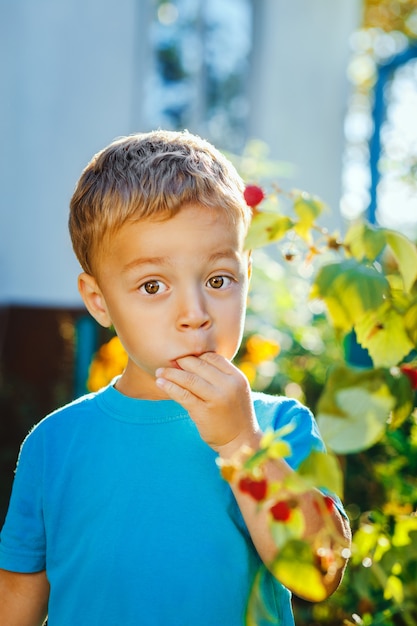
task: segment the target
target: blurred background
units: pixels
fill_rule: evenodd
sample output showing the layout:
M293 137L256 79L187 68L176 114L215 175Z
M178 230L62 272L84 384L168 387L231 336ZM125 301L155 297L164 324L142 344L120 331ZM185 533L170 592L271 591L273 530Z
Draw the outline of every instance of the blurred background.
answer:
M79 175L94 153L118 136L157 128L188 129L213 141L220 149L241 155L250 139L265 143L260 156L284 162L280 172L292 177L288 184L319 194L337 210L341 192L341 169L344 144L344 127L349 87L346 70L351 52L349 38L360 22L360 3L353 0L252 0L178 0L174 2L151 0L39 0L17 0L12 3L3 0L0 5L2 93L0 100L1 150L0 175L0 357L1 361L0 422L1 446L11 451L1 455L1 484L9 483L18 443L33 423L49 411L84 390L89 358L100 337L85 312L77 291L78 265L73 253L67 229L69 199Z
M132 0L0 0L1 95L0 102L0 440L0 526L5 513L19 445L31 426L54 408L85 392L91 356L109 337L88 318L76 289L78 268L67 232L68 204L77 179L92 155L117 136L156 128L187 129L205 137L233 157L252 181L267 186L272 180L287 189L298 188L320 196L332 208L325 221L329 230L343 230L345 223L364 214L373 222L397 228L416 238L417 216L414 191L417 162L417 50L414 43L417 32L417 2L400 0ZM327 364L333 357L331 341L318 373L303 381L285 360L291 345L317 354L325 336L313 330L303 311L294 317L294 301L287 299L304 293L307 275L292 277L287 292L280 262L261 260L265 294L281 279L282 287L274 302L282 312L279 319L266 308L264 297L254 295L248 324L252 329L268 326L271 342L276 338L283 361L257 369L255 382L260 389L277 374L277 368L286 373L281 388L314 406ZM273 329L280 325L288 330L275 337ZM305 360L298 370L306 370Z

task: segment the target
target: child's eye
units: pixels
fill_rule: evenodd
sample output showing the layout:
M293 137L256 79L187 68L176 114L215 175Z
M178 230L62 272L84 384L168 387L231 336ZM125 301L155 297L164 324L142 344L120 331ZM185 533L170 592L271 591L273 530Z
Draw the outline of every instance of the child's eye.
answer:
M161 281L155 280L150 280L152 281L147 281L147 282L140 286L139 291L143 292L149 295L154 295L158 293L162 292L166 290L166 286Z
M220 289L224 287L227 287L232 281L232 279L226 276L215 276L211 278L210 278L207 283L211 288L216 289Z

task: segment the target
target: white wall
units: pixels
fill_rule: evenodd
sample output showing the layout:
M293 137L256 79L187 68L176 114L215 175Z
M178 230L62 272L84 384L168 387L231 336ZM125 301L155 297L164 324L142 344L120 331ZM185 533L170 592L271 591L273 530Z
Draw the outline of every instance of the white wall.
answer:
M255 8L255 39L252 75L250 81L249 97L251 101L250 136L263 140L270 146L272 158L292 163L296 173L288 183L289 188L297 187L321 196L332 208L331 222L339 224L339 204L341 192L341 168L344 143L343 128L349 88L346 72L350 52L349 37L360 21L361 0L252 0Z
M153 0L0 0L0 64L1 71L0 131L0 303L68 307L81 304L75 285L78 270L67 231L68 203L77 178L90 157L116 136L147 128L141 103L150 59L148 34L150 14L155 8ZM343 127L347 90L345 72L348 56L348 37L357 24L360 0L253 0L256 20L253 74L248 80L251 103L250 136L268 141L274 157L294 163L298 171L291 184L319 194L337 210L340 192Z
M143 57L138 31L146 17L146 3L139 3L134 0L35 0L15 0L0 3L0 49L1 71L0 126L1 140L0 167L0 303L17 303L48 306L71 306L80 302L76 288L77 267L67 231L68 203L77 178L92 155L116 136L132 132L137 124L135 105L140 97L140 81L133 80L140 70L140 62Z

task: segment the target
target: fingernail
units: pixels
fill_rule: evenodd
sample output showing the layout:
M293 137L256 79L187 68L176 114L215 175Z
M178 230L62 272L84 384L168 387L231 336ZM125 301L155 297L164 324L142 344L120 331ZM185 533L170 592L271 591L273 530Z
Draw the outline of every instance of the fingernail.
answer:
M158 368L155 372L156 377L158 377L162 375L163 373L163 368Z

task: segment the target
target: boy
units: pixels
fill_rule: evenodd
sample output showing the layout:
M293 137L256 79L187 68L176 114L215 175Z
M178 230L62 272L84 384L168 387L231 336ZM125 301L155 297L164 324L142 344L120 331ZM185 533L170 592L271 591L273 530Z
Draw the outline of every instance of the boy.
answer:
M88 311L103 327L113 325L129 356L124 373L98 394L90 394L48 416L33 429L21 448L11 501L0 543L0 626L39 626L48 612L48 626L242 626L251 585L261 562L271 563L276 550L268 531L266 514L258 514L256 502L233 483L231 487L221 478L215 458L230 459L244 444L255 450L266 427L278 427L294 419L298 427L288 438L293 450L288 464L282 459L268 465L269 476L278 479L290 473L313 448L323 449L311 413L293 400L251 393L247 380L232 363L242 337L251 259L243 244L251 216L243 198L243 183L231 164L208 143L188 133L158 131L119 139L94 157L82 174L71 202L70 230L74 248L83 270L78 287ZM293 625L289 591L267 574L263 591L277 624ZM320 513L312 504L313 493L300 495L300 504L307 517L306 537L312 537L325 525ZM349 536L346 520L335 506L331 514L340 533ZM343 566L326 590L333 592L342 577Z

